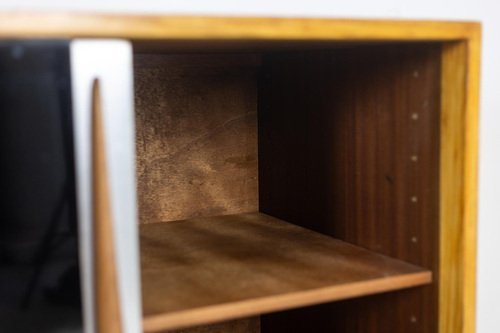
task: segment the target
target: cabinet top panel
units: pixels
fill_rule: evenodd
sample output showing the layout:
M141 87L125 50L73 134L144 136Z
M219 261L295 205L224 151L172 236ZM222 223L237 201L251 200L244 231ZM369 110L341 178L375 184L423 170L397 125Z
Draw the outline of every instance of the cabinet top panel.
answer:
M271 41L275 40L302 41L388 41L457 40L473 38L480 34L480 24L476 22L414 21L392 20L364 20L297 18L214 17L172 16L149 16L106 14L91 14L60 12L2 12L0 16L0 38L65 38L88 37L121 38L139 40L224 40Z

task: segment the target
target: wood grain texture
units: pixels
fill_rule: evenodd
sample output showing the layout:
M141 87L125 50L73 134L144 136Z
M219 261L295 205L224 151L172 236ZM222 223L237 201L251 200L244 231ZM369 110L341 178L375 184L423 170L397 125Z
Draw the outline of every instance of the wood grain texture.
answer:
M439 272L439 177L440 47L437 43L356 48L323 52L310 52L269 55L263 59L262 81L259 87L259 194L261 211L335 237ZM332 326L340 332L437 332L438 291L437 284L416 290L332 305L313 318L297 315L298 311L282 320L280 315L263 316L262 332L286 332L292 329L297 333L300 321L314 322L316 332ZM394 308L401 320L394 320Z
M396 21L260 18L183 17L161 16L112 15L102 14L2 12L0 16L0 38L53 38L94 37L131 39L138 48L148 44L150 51L165 52L172 46L191 51L213 50L215 43L219 51L226 49L234 51L258 48L262 50L295 47L322 47L338 41L357 41L362 42L385 41L433 41L446 42L443 55L442 100L443 113L441 127L444 134L440 140L442 147L440 161L447 161L445 169L441 163L440 226L440 256L442 264L438 273L448 277L453 271L452 283L446 284L446 279L441 279L440 310L444 312L439 321L440 333L474 332L477 181L477 140L480 37L480 25L476 23L417 21ZM456 187L457 182L463 184L463 188ZM461 77L465 72L465 82ZM448 177L455 174L458 178Z
M478 28L473 35L467 40L467 56L466 60L467 76L466 86L464 92L466 96L465 111L465 137L464 176L465 180L464 187L464 218L462 224L464 235L463 249L464 261L462 272L464 276L464 319L463 332L474 332L476 325L475 321L476 305L476 283L477 233L478 196L479 136L479 122L480 88L481 48L481 32Z
M400 289L425 284L431 282L431 273L414 265L392 259L279 220L260 213L201 218L183 221L142 225L140 230L143 291L144 329L148 332L214 322L290 308Z
M95 294L96 328L98 333L122 333L117 280L114 247L114 235L108 184L103 118L101 109L100 90L99 80L93 81L92 100L92 146L93 218L95 286Z
M440 238L440 277L440 313L439 322L440 332L475 332L475 287L476 251L477 180L478 114L479 50L480 36L478 35L467 42L457 42L444 44L443 51L441 121L441 173Z
M448 44L443 47L443 66L442 73L443 87L442 114L441 119L442 127L441 144L442 148L441 157L442 188L440 212L441 218L441 245L440 258L441 264L440 277L440 316L439 320L440 330L444 332L462 332L464 321L463 301L464 297L464 275L461 271L464 266L463 240L464 234L461 225L464 214L463 200L464 196L464 154L465 138L463 134L465 129L464 114L466 99L464 92L466 84L466 57L467 49L465 43L458 43Z
M225 322L189 328L185 329L175 330L168 330L162 332L175 333L260 333L260 322L258 317L249 317L251 318L238 319Z
M135 61L135 101L136 107L138 192L140 219L141 223L185 219L197 216L231 214L258 210L257 147L257 90L256 68L259 58L251 55L239 56L221 55L137 55Z
M118 15L89 13L49 12L42 13L30 12L1 12L0 17L0 37L6 38L55 37L90 37L123 38L135 40L245 40L402 40L421 41L466 39L475 34L480 28L479 23L463 22L380 20L316 19L296 18L207 17Z

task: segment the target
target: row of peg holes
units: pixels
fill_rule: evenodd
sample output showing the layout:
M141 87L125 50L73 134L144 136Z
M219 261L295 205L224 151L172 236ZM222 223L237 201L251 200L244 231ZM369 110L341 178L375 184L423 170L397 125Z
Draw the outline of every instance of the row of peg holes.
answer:
M410 156L410 161L414 163L418 162L419 158L418 154L414 154ZM414 195L410 197L410 200L412 204L417 204L418 202L418 196ZM415 112L411 114L411 120L414 121L418 121L419 117L419 114ZM414 315L411 315L409 319L412 324L416 324L418 320L417 321L417 316L413 314ZM414 79L418 79L420 75L419 71L414 69L413 73L413 77ZM412 237L411 238L411 242L414 244L418 243L418 237L414 236ZM422 106L425 110L429 105L429 101L425 100L422 105Z

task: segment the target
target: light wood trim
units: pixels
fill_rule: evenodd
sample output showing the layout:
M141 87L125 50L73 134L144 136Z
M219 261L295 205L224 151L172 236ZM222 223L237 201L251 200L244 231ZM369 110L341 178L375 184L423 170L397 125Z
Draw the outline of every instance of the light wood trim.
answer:
M119 297L117 289L117 282L113 235L112 217L110 204L107 173L105 148L104 129L101 108L99 81L93 81L92 100L92 163L93 185L93 212L94 258L95 264L96 324L98 333L122 333L119 303Z
M476 34L480 27L478 23L427 21L321 19L280 18L222 17L154 16L67 13L63 12L52 13L2 12L0 16L0 38L59 37L89 37L122 38L137 40L144 39L155 39L190 40L194 39L207 40L233 39L266 40L409 40L448 40L467 39Z
M467 95L465 117L465 140L464 173L465 180L464 187L464 228L465 232L464 239L464 266L463 270L464 278L464 321L464 332L470 333L475 331L476 289L477 233L478 160L479 156L479 112L481 44L481 35L478 31L468 42L467 75L467 81L465 89Z
M475 331L476 256L477 192L479 80L480 48L480 35L479 31L465 41L444 44L442 63L442 93L440 179L440 220L439 327L439 333L470 333Z
M461 271L463 267L463 251L462 247L463 237L463 207L464 139L465 84L466 76L466 47L465 42L457 42L443 45L441 111L441 137L440 176L440 237L439 314L439 333L461 332L463 320L463 275Z

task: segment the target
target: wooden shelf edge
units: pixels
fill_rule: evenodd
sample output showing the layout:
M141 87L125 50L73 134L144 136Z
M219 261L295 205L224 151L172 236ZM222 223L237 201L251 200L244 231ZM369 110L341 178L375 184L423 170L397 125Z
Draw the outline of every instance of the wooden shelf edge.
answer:
M339 240L298 226L259 212L232 215L194 218L189 220L150 224L141 226L141 255L143 282L144 332L179 329L306 306L370 295L423 285L432 282L431 271Z
M341 285L334 286L280 295L259 298L251 301L240 301L165 314L146 316L143 320L143 326L144 332L156 332L166 330L180 329L200 325L210 324L223 321L268 313L279 310L286 310L298 307L313 305L334 301L342 300L409 288L432 283L432 272L428 271L414 273L370 280L354 283L347 289Z

